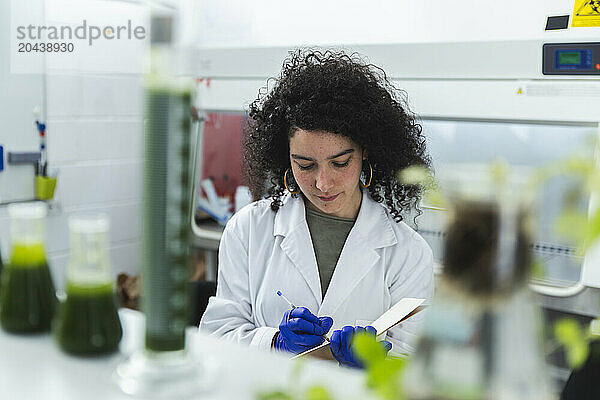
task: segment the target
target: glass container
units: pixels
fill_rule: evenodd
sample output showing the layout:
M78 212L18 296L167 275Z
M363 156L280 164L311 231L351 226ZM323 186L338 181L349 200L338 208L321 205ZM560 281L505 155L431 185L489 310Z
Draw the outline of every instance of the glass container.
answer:
M195 64L189 55L195 53L195 49L182 47L179 22L184 15L184 8L171 11L164 10L153 12L151 18L150 74L145 78L143 195L141 211L143 223L141 265L141 303L145 318L145 344L143 349L134 353L114 371L114 379L124 393L142 398L195 398L212 382L204 358L197 358L188 352L185 339L188 319L189 237L192 220L192 182L195 169L194 156L198 124L194 128L191 123L198 117L193 108L195 88L193 74Z
M449 223L446 229L444 256L444 271L437 288L433 304L428 310L420 340L405 376L405 385L409 399L522 399L539 400L552 398L542 348L542 316L534 302L527 284L530 262L529 252L531 225L528 203L518 191L509 190L507 185L470 182L469 191L454 185L450 195L451 205Z
M45 249L45 218L47 214L47 207L43 202L12 204L8 206L8 212L10 219L10 232L12 251L7 265L2 269L0 297L0 323L5 331L17 333L32 333L49 331L57 301L54 286L46 258Z
M65 352L82 355L104 354L116 351L122 336L122 329L116 306L108 249L109 220L105 214L72 217L69 220L70 242L70 256L67 267L66 299L59 309L55 325L55 334L58 344Z

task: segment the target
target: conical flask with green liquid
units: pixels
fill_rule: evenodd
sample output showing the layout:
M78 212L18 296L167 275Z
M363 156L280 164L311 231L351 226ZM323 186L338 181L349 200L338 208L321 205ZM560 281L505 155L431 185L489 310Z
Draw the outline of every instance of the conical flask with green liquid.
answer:
M108 241L109 221L105 214L73 216L69 218L70 243L70 255L67 267L66 300L60 306L55 323L55 337L60 347L66 352L79 355L90 355L110 353L116 351L122 336L122 328L117 311L108 251Z
M46 258L44 242L45 230L45 220L47 213L47 206L40 202L9 204L8 211L10 219L10 231L12 251L8 262L2 270L0 294L0 324L5 331L16 333L32 333L49 331L57 301L54 286Z

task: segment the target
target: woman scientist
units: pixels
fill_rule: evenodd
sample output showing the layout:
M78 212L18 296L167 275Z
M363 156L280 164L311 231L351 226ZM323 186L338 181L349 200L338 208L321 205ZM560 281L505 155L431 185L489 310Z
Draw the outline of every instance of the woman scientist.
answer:
M411 165L430 166L421 127L409 113L382 69L364 63L354 55L334 52L296 51L285 60L281 74L269 91L261 94L250 106L250 127L244 143L249 181L254 197L259 199L266 191L268 196L238 211L227 224L220 243L217 293L210 300L199 328L214 335L265 349L271 348L299 353L323 342L323 336L334 328L330 345L333 355L342 365L357 366L350 346L352 336L404 297L432 299L434 287L431 250L423 239L403 222L402 214L418 205L420 187L399 184L396 177L397 172ZM418 315L388 331L387 339L395 352L409 352L421 317ZM290 310L289 304L275 294L279 290L297 307Z

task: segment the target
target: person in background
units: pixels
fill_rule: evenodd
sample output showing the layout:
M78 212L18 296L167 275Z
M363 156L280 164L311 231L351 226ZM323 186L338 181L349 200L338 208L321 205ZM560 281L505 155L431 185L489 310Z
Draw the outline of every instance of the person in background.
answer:
M368 325L402 298L409 297L432 299L434 288L432 251L424 240L402 221L404 215L418 207L422 187L398 183L397 173L409 166L431 167L421 126L407 108L403 92L395 88L381 68L365 63L358 55L332 51L297 50L286 59L279 77L270 81L250 106L248 131L244 143L246 169L250 188L256 201L237 212L227 224L220 243L217 293L210 300L199 327L214 336L261 348L281 350L296 354L321 344L332 329L330 345L332 355L344 366L361 366L352 351L352 337L358 332L375 332ZM387 332L385 347L399 353L410 353L422 315L418 314ZM294 306L275 294L280 290Z

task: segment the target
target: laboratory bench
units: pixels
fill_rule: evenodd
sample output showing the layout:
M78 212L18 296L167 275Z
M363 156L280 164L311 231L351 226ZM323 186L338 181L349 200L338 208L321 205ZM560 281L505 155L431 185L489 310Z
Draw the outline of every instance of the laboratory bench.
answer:
M113 380L113 374L118 365L143 346L144 328L144 315L139 312L122 308L119 312L124 333L119 352L109 356L86 358L67 355L59 349L50 334L28 335L13 335L0 330L0 399L120 400L131 400L137 398L124 394ZM200 333L196 327L189 327L186 333L186 341L189 354L202 365L199 376L205 389L189 399L256 399L256 393L290 389L292 371L298 366L298 362L289 360L285 355L268 352L212 338ZM336 399L370 399L370 394L366 391L364 375L360 372L339 367L334 363L311 359L303 362L300 374L300 388L305 389L314 384L324 384ZM175 396L161 397L176 400Z

